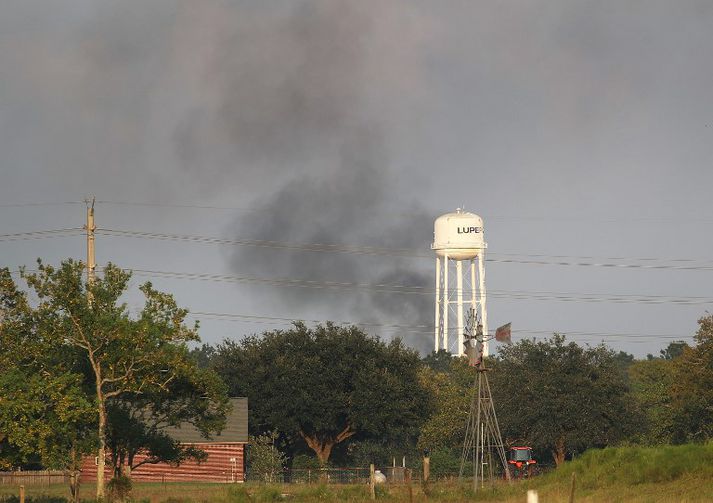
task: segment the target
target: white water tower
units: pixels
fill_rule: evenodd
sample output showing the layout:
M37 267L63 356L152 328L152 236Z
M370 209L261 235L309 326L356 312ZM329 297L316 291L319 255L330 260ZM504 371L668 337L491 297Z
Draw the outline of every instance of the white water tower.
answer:
M443 349L460 356L464 354L464 328L466 321L464 317L464 306L473 309L482 324L484 334L488 333L484 263L486 244L484 239L483 222L482 217L458 208L455 212L442 215L435 220L434 229L434 242L431 247L436 253L436 261L435 336L435 350ZM488 356L488 346L486 341L483 354ZM454 334L458 337L448 337Z

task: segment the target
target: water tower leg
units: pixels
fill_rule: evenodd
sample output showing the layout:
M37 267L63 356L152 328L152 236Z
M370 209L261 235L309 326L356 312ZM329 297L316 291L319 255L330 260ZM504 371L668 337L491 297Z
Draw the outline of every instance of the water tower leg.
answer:
M464 341L464 337L463 330L464 326L463 315L463 281L462 260L457 260L456 263L457 298L457 316L458 346L456 354L460 356L463 355L464 349L463 345Z
M448 255L444 255L444 268L443 275L444 273L443 308L443 348L448 351L450 350L448 337L449 335L449 328L448 326L450 310L449 274L449 259Z
M487 308L486 305L486 295L485 278L484 263L485 259L483 250L478 258L478 265L479 269L478 273L479 279L479 288L480 298L479 302L481 311L481 320L483 327L483 333L488 334ZM484 355L489 356L489 346L488 342L485 342L484 347Z
M441 296L440 285L441 267L440 258L436 255L436 264L435 287L436 294L435 303L435 328L434 335L435 347L435 351L438 352L440 343L439 339L440 335L440 312Z
M471 273L470 277L471 307L473 310L473 312L477 312L477 307L476 290L477 292L476 284L477 286L476 279L476 269L475 260L471 258L470 265L470 273Z

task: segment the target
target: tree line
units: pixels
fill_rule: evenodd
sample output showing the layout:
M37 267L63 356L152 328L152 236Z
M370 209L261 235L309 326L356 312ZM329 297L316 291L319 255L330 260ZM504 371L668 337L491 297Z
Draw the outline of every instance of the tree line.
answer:
M475 374L465 361L442 351L423 357L399 340L385 341L355 327L327 323L313 327L298 322L289 328L198 347L198 325L186 324L187 311L179 307L171 295L155 290L149 282L140 287L145 303L131 310L124 300L131 274L114 265L106 266L103 277L87 282L82 262L68 260L55 267L39 262L36 273L20 273L25 286L20 288L6 268L0 271L0 467L37 466L65 470L70 476L72 492L76 499L81 461L87 455L96 456L101 466L107 458L115 476L128 477L139 464L202 459L206 454L176 442L165 433L165 427L191 422L208 438L222 429L228 409L228 396L248 396L250 433L260 446L267 440L280 454L267 456L292 467L385 464L396 458L420 459L423 449L430 449L434 471L457 471ZM506 444L533 446L541 461L559 464L589 448L625 444L647 445L707 441L713 434L713 316L702 317L692 347L677 340L655 357L639 360L603 345L582 346L558 334L541 340L527 339L499 348L497 357L488 359L493 397ZM99 470L97 498L104 497L103 470Z

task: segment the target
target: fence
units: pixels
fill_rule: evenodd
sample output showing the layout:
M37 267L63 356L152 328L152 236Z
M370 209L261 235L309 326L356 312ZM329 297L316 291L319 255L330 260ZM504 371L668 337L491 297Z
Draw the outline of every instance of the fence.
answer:
M0 472L0 485L14 485L37 486L48 486L52 484L63 483L68 483L68 477L63 471L14 471L12 472Z
M249 472L246 477L248 481L282 483L306 484L313 483L342 484L350 484L369 483L370 471L369 467L358 467L356 468L340 468L286 469L262 476ZM410 481L412 474L411 469L399 467L389 467L381 469L388 482L398 483Z

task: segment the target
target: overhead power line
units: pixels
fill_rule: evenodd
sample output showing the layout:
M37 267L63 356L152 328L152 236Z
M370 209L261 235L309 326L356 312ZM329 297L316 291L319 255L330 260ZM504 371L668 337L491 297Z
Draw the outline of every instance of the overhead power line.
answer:
M174 208L197 209L224 210L232 211L255 212L260 210L253 208L236 207L215 205L176 204L172 203L144 202L119 201L105 200L97 200L96 204L102 204L124 206L129 206Z
M431 256L408 249L399 249L333 244L285 242L267 240L245 239L231 239L215 237L132 231L102 228L98 228L96 233L108 236L113 236L160 240L192 242L197 243L227 245L248 246L316 252L334 252L367 255L384 255L423 258Z
M245 314L197 311L189 313L191 317L199 319L214 319L226 321L290 325L296 321L301 321L306 323L323 324L327 322L326 320L251 315ZM666 334L615 333L575 331L567 331L532 329L523 328L515 332L524 336L535 335L551 335L555 333L571 336L597 338L657 339L681 340L691 338L685 336ZM434 327L429 325L421 324L412 325L396 324L387 324L375 322L331 321L338 325L352 325L364 327L391 329L398 329L415 333L433 333Z
M549 222L590 222L613 223L642 223L646 224L679 223L713 224L713 219L696 216L675 217L671 216L647 216L643 217L627 216L574 216L552 215L487 215L487 221L526 221ZM222 205L208 205L142 201L101 200L96 203L111 205L147 207L183 208L192 209L225 210L255 213L262 211L259 207L238 207ZM404 212L396 214L408 215Z
M375 284L339 281L326 281L289 278L272 278L205 273L199 273L164 271L141 269L127 269L140 276L146 276L156 278L194 280L198 281L261 284L272 286L323 289L363 290L379 293L433 296L436 290L428 287L393 284ZM601 302L635 304L659 304L700 305L713 304L713 298L698 296L679 297L675 296L627 294L580 293L572 292L532 291L508 290L489 290L488 295L495 298L518 300L555 300L569 302ZM457 293L457 289L450 289L451 294Z
M84 203L81 201L63 201L61 202L36 202L14 203L0 203L0 207L4 208L21 207L34 207L49 206L72 205L78 205Z
M384 248L376 247L320 243L306 243L248 239L231 239L205 236L147 232L102 228L98 228L96 233L108 236L158 240L190 242L194 243L258 247L298 251L329 253L343 253L363 255L390 256L406 258L425 258L432 259L433 255L411 249ZM574 260L559 260L557 256L549 256L550 260L543 260L537 257L547 257L540 255L529 258L506 258L513 255L497 254L486 254L486 262L497 263L557 266L598 267L606 268L713 271L713 264L694 264L695 259L668 259L678 263L648 263L581 262L575 257L568 257ZM624 260L650 262L664 259L641 258L616 259L612 258L607 260ZM677 262L690 262L687 264L681 264ZM530 257L524 254L520 257Z
M12 241L34 239L74 236L84 231L79 227L74 228L56 229L25 232L20 233L0 234L0 241Z

